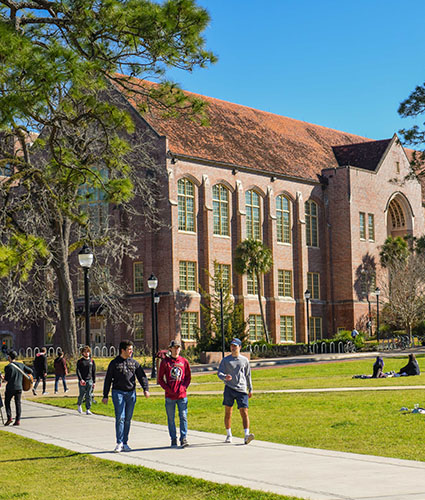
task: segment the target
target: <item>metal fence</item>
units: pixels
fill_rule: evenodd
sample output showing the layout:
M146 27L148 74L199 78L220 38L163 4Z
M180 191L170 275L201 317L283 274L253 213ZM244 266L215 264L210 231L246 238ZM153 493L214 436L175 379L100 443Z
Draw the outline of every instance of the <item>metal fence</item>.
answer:
M114 346L106 347L108 346L95 346L92 350L92 356L95 357L105 357L105 358L118 356L118 349ZM17 351L20 358L32 358L36 356L40 351L39 347L29 347L25 348L21 348ZM60 349L60 347L53 347L51 346L47 348L47 357L53 357L57 356ZM82 345L78 346L78 352L82 346L83 348L83 343Z

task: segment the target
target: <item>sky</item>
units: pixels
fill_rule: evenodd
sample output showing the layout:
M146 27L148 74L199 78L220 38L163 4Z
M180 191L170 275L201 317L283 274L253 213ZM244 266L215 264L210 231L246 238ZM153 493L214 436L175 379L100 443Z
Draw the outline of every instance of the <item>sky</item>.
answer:
M167 76L178 83L185 90L377 140L390 138L402 128L409 128L414 122L410 119L402 119L397 112L400 102L407 98L417 85L422 85L425 80L425 0L296 0L197 0L197 4L207 9L212 20L204 33L207 48L218 56L218 62L211 66L188 73L176 70L168 72ZM415 123L421 124L425 117Z

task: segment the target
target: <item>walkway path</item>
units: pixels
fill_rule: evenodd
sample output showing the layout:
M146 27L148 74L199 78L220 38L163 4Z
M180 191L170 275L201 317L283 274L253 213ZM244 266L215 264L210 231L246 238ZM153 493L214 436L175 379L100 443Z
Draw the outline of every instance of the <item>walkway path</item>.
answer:
M167 428L163 426L133 421L130 442L133 452L117 454L111 452L114 446L114 422L112 418L98 415L80 415L76 411L43 405L30 401L24 401L21 427L5 427L7 431L43 442L57 445L74 451L91 454L100 458L149 467L154 469L196 477L221 483L226 483L313 500L425 500L425 463L387 458L289 446L255 440L248 446L243 445L241 439L234 438L234 444L225 444L223 435L193 431L189 433L190 446L185 449L172 449L168 447L169 440Z

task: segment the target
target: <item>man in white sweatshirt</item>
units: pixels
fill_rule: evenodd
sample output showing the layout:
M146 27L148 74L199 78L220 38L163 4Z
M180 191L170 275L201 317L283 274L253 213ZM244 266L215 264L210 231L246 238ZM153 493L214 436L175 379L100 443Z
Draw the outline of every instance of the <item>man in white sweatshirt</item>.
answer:
M234 402L236 400L241 416L245 434L244 443L249 444L254 438L254 434L250 433L249 428L248 401L251 397L253 392L252 386L250 365L248 359L240 354L242 344L240 340L235 338L230 344L231 354L223 358L218 369L218 376L225 384L223 399L223 404L225 407L225 415L224 419L227 436L225 442L232 443L231 421Z

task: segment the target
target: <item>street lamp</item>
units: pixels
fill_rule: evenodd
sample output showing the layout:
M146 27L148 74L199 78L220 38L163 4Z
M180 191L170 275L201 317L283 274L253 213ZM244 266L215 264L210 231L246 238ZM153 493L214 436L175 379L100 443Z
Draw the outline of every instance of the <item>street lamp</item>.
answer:
M155 292L154 296L155 314L154 313L155 319L155 333L156 349L158 352L159 348L159 342L158 323L158 305L160 301L160 297L158 293Z
M225 344L224 323L224 315L223 294L223 284L221 280L220 285L220 311L221 327L222 347L222 358L224 358L225 354Z
M378 286L375 290L376 299L377 305L377 335L378 349L379 347L379 343L380 339L379 338L380 331L379 312L379 297L381 292Z
M307 322L307 335L308 351L310 354L310 332L309 313L309 302L311 295L310 291L307 288L305 292L304 291L304 295L306 302Z
M85 323L86 341L86 345L90 346L90 309L89 284L88 271L92 265L93 261L93 254L91 249L85 244L84 245L78 254L79 265L83 268L84 272L84 285L85 307Z
M369 333L369 337L373 336L372 335L372 322L371 307L371 303L369 298L369 294L368 292L364 292L364 296L366 299L368 303L368 319L367 326Z
M152 379L156 378L156 367L155 358L156 353L155 322L155 303L154 298L155 290L158 284L158 280L153 273L148 280L148 286L151 291L151 305L152 327L152 368L151 377Z

